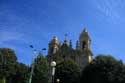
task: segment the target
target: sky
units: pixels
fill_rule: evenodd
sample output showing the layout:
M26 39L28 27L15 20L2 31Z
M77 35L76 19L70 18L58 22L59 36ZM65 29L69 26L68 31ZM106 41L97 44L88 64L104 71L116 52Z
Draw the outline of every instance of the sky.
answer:
M71 39L75 48L76 41L79 39L79 36L83 29L86 27L88 31L92 41L91 47L93 52L94 56L101 54L111 55L117 59L117 60L121 60L125 63L125 31L125 0L0 0L0 48L12 48L15 52L17 56L19 62L22 62L28 65L31 63L33 49L30 48L29 45L33 45L36 50L37 48L37 52L41 52L45 55L46 55L48 51L42 51L42 48L47 48L48 50L48 44L53 37L53 36L57 36L61 43L62 42L63 42L66 33L68 34L67 39L69 40Z

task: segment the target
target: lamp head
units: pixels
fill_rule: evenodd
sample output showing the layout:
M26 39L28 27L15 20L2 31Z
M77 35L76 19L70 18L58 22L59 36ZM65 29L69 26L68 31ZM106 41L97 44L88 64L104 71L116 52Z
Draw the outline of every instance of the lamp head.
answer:
M61 80L59 79L55 80L58 82Z
M52 67L55 67L56 66L56 62L54 61L52 61L51 64Z

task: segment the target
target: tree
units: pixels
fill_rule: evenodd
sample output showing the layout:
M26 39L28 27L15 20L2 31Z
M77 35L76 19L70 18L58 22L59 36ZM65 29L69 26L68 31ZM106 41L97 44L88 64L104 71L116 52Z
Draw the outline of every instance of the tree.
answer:
M48 73L48 64L46 59L40 52L39 54L35 60L34 65L34 71L32 81L32 83L48 83L49 78Z
M92 82L97 83L112 83L116 82L119 83L123 81L124 80L120 80L122 79L118 77L123 73L119 71L121 71L122 70L123 64L121 61L118 61L111 56L100 55L96 57L91 64L90 64L83 70L81 78L81 83L94 83Z
M125 66L124 65L122 66L116 71L114 76L116 76L116 77L115 81L124 82L125 82Z
M17 58L14 51L12 49L8 48L0 48L0 79L2 79L6 81L6 77L8 82L9 81L11 80L10 77L11 76L15 74L15 69L17 68L15 68L17 60Z
M10 82L15 83L27 83L29 79L29 67L22 63L17 63L16 68L16 72L15 70L16 74L12 77L12 81Z
M80 73L80 69L78 65L73 61L69 59L70 60L66 59L64 61L58 64L57 65L56 67L55 80L58 79L60 79L60 83L78 83L79 81Z

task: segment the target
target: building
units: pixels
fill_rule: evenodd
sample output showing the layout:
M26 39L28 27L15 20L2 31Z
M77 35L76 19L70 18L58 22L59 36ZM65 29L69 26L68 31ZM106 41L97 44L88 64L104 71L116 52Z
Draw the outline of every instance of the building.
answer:
M62 44L58 42L60 41L58 39L55 35L53 38L49 43L49 47L48 45L49 48L47 58L49 63L54 60L55 61L58 63L64 60L65 59L71 59L75 61L80 67L82 69L89 63L91 63L93 54L92 55L91 46L91 40L89 35L85 27L84 29L81 33L77 42L76 41L76 46L75 50L73 47L72 49L72 42L70 39L69 43L65 37L65 39L63 43Z

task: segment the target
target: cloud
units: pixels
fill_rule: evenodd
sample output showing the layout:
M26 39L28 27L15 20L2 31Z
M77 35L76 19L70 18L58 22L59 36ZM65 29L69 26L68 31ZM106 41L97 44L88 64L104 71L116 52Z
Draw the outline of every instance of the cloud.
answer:
M122 3L120 0L118 1L114 1L116 2L108 0L100 1L99 3L99 0L95 0L96 2L97 8L103 15L107 16L107 19L111 19L115 24L116 22L116 21L120 19L120 16L118 11L117 10L118 6L119 8Z
M8 41L13 40L20 40L22 38L22 34L17 32L13 32L5 31L1 31L0 34L0 42Z

